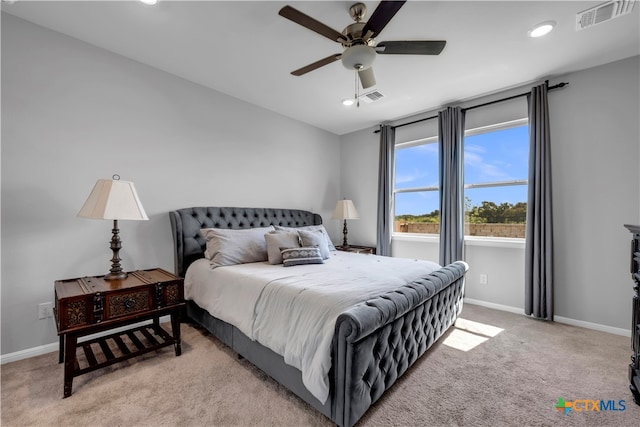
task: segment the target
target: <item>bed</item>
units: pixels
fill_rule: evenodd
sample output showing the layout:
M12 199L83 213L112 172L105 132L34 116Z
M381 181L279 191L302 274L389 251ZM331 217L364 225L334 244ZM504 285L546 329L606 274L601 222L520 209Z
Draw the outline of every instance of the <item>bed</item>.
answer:
M215 317L206 309L191 300L187 300L187 314L190 319L210 332L220 340L340 426L353 426L382 395L455 321L462 308L465 274L468 268L466 263L458 261L443 267L426 268L416 279L399 284L377 294L372 290L362 302L340 308L329 327L331 331L327 348L328 370L326 377L327 395L319 398L318 391L311 387L305 366L296 366L280 354L259 343L247 327L223 316ZM174 241L176 274L192 280L199 268L206 276L203 259L208 248L201 229L241 230L260 229L273 226L306 229L322 225L322 218L317 214L305 210L231 207L191 207L169 212ZM365 263L362 268L368 268L366 263L398 262L402 266L395 270L402 271L412 268L406 260L357 254L332 252L332 258L327 262L336 266ZM325 266L305 266L286 268L264 262L243 266L250 269L267 268L267 273L283 271L320 276L317 272ZM371 283L382 281L371 277ZM226 273L228 269L214 269ZM244 276L255 276L252 271Z

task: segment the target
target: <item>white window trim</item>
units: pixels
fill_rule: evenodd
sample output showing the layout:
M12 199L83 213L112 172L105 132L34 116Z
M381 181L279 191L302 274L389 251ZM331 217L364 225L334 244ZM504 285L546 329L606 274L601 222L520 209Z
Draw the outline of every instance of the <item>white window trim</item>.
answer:
M526 240L523 238L505 238L501 237L481 236L464 236L464 242L465 246L475 246L494 247L511 248L524 249Z
M439 235L435 234L417 233L397 233L393 232L392 235L392 240L411 242L431 242L435 243L439 242Z
M465 246L492 247L523 249L525 248L525 239L521 238L504 238L484 236L464 236L464 242ZM405 242L436 243L440 242L439 235L433 234L409 233L392 233L392 241Z
M465 137L469 136L473 136L479 134L486 133L498 130L511 128L520 126L524 125L528 125L528 118L523 118L500 123L479 127L471 129L465 131Z
M395 144L395 149L398 150L396 149L410 148L415 146L424 145L432 143L436 143L438 140L438 136L431 136L433 137L428 137L415 140L398 143Z
M420 187L406 188L394 190L394 193L402 193L415 192L434 191L438 191L439 187L435 186L431 186L429 187Z

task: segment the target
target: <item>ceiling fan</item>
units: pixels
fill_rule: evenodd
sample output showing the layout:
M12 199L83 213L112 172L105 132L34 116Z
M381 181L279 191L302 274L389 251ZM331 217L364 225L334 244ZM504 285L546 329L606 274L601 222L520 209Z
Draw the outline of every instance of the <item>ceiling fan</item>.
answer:
M330 63L341 60L345 68L357 71L362 87L366 89L376 84L372 66L377 54L439 55L445 46L447 41L390 41L376 42L375 39L400 9L407 1L381 1L367 22L362 21L366 13L366 5L362 3L353 4L350 8L350 16L356 22L347 26L341 33L290 6L285 6L279 11L280 15L327 38L339 43L343 46L344 51L327 57L292 72L296 76L300 76Z

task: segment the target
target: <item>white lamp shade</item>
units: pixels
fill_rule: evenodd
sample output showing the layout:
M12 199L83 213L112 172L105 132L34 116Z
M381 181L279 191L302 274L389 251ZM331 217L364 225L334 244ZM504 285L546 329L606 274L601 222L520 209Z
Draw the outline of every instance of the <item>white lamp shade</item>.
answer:
M346 49L341 56L341 60L344 67L350 70L361 70L368 69L373 63L377 55L375 51L372 47L365 45L355 45Z
M339 200L336 205L332 218L337 219L359 219L358 213L352 201L353 200L344 199L346 200Z
M124 220L148 220L146 213L139 199L134 186L132 182L117 180L99 179L78 214L79 217L95 219Z

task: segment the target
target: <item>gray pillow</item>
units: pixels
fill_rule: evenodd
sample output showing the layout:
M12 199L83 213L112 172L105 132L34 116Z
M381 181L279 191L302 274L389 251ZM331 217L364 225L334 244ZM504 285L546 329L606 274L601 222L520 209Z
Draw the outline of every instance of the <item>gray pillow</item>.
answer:
M318 247L323 258L324 259L328 259L330 256L330 252L328 244L325 236L321 230L312 231L306 230L299 230L298 233L300 237L301 242L301 246L306 247Z
M255 262L267 261L268 257L266 244L264 234L274 230L273 226L266 227L245 229L217 229L213 228L201 229L201 233L206 241L205 258L209 259L212 266L216 267Z
M281 251L281 247L290 248L296 248L300 246L299 236L297 232L281 231L272 231L272 232L265 234L264 237L267 246L268 262L273 265L278 264L282 264L283 262Z
M331 240L323 224L318 225L314 225L298 227L291 227L275 226L275 230L293 230L300 231L298 230L317 231L321 231L325 237L330 251L335 251L336 249Z
M284 267L311 264L322 264L323 260L319 249L315 247L301 247L297 248L283 248L282 252L283 263Z

